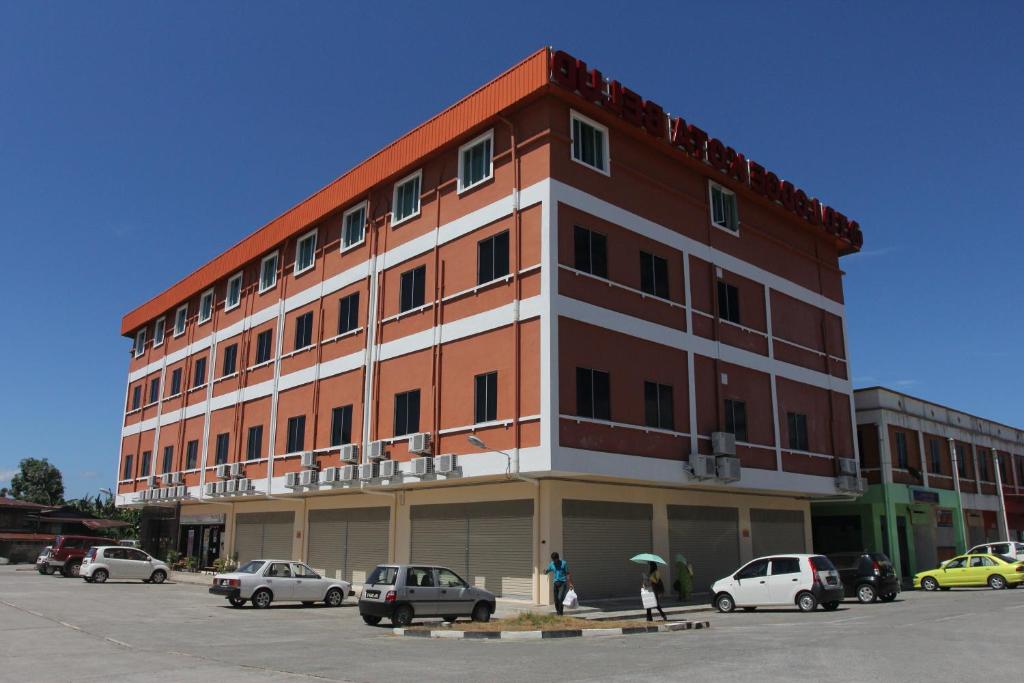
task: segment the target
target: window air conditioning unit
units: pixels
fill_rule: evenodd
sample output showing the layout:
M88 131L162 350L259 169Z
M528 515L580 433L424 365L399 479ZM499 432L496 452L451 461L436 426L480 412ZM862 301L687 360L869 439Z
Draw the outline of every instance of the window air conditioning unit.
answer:
M146 477L144 481L150 489L155 489L158 485L158 477L155 475L151 475Z
M338 468L337 481L341 482L352 481L356 476L357 465L346 465Z
M450 474L454 472L457 467L457 456L452 454L436 456L433 460L433 468L435 473L442 474Z
M358 477L362 480L369 480L377 476L377 463L372 462L358 465Z
M220 479L227 479L230 475L230 465L226 464L222 464L215 467L215 476Z
M252 480L248 478L241 478L237 480L237 486L236 490L240 493L248 493L254 490L253 489Z
M224 482L224 493L230 495L236 493L237 489L237 479L231 479Z
M853 493L863 493L866 489L866 480L855 476L841 475L836 478L836 489Z
M225 494L226 490L225 481L216 481L215 484L215 492L217 495L221 495Z
M851 458L838 458L839 470L840 475L844 475L854 477L857 475L857 464L855 460Z
M349 463L357 463L359 456L359 446L356 444L347 444L340 447L340 457L341 461Z
M244 475L244 467L243 463L238 462L230 464L229 469L230 476L234 478L238 478Z
M392 460L381 460L378 465L378 476L384 478L393 478L399 473L398 463Z
M726 482L740 481L742 467L739 459L735 457L721 456L716 457L717 473L719 479Z
M408 449L410 453L415 453L423 455L432 455L432 450L431 437L429 433L417 433L408 436Z
M711 436L712 440L712 450L715 456L735 456L736 452L735 435L727 432L713 432Z
M320 483L336 483L338 480L338 467L327 467L321 472Z
M300 460L301 458L301 467L306 468L316 468L317 466L316 454L311 451L306 451L301 453Z
M179 485L184 484L184 473L179 471L172 474L172 484Z
M285 486L289 488L294 488L299 486L299 472L290 472L286 474L285 481Z
M170 485L174 483L172 478L174 474L170 473L165 473L160 476L161 483L164 487Z
M144 501L148 500L148 497L149 489L138 492L136 498L137 501Z
M176 498L185 498L189 497L188 487L184 485L180 485L176 487Z
M174 498L176 492L174 487L165 488L159 489L161 493L161 499L166 500Z
M385 449L385 445L383 441L375 441L369 443L366 455L367 459L371 461L376 460L380 460L386 457Z
M305 470L299 473L300 483L303 486L311 486L317 484L318 480L318 472L315 470Z
M203 488L203 492L205 496L211 496L215 495L215 482L209 482L204 484Z
M411 460L412 470L412 474L422 477L433 472L433 457L419 457Z
M692 454L689 461L690 465L690 471L693 477L697 479L714 479L717 475L717 468L715 456L698 454Z

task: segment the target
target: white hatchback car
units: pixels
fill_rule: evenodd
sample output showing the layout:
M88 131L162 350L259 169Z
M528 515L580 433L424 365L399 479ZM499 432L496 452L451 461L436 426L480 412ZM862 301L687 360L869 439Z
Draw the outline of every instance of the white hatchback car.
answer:
M811 612L820 604L827 610L836 610L845 597L839 573L825 555L787 554L758 558L748 563L732 575L718 580L712 586L713 604L720 612L730 612L737 606L749 611L762 606L796 606L802 611Z
M259 559L247 562L234 572L215 575L209 593L226 597L232 606L240 607L250 600L255 608L268 608L273 601L298 601L308 606L321 601L330 607L337 607L341 605L345 597L352 594L350 582L324 578L303 563L291 560Z
M136 579L148 583L162 584L169 576L169 566L139 549L120 546L92 546L82 560L79 575L88 583L103 583L109 579Z
M978 545L968 550L966 554L990 554L1007 556L1016 560L1024 560L1024 543L1016 542L989 542L989 543Z

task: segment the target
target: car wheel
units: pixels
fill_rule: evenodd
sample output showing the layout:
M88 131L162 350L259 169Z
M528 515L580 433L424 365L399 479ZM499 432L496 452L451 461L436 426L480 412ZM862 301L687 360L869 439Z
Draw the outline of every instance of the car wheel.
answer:
M165 581L167 577L166 573L162 570L157 570L153 572L150 578L150 582L157 584L161 584Z
M891 602L895 600L898 594L896 593L888 593L880 596L881 601L886 602L886 603Z
M80 573L81 562L68 562L64 567L62 571L65 577L78 577Z
M939 584L937 580L933 577L929 577L922 578L921 584L921 588L926 591L934 591L939 588Z
M108 572L103 569L96 569L92 574L92 581L96 583L103 583L107 580L108 576Z
M727 613L732 612L735 608L735 603L731 595L727 593L720 593L715 599L715 605L718 610L723 613Z
M259 589L252 597L252 603L255 608L261 609L265 609L269 607L272 601L272 595L268 589Z
M344 596L341 590L337 588L332 588L326 594L324 602L329 607L337 607L341 606L344 598Z
M408 626L412 622L414 615L412 607L408 605L402 605L396 608L391 619L393 626L403 627Z
M874 587L869 584L862 584L857 589L856 596L860 603L866 604L874 602L877 597L877 593Z
M1007 584L1006 580L1003 576L996 574L992 574L988 580L988 584L992 589L997 590L1001 590L1006 588Z
M237 596L229 596L228 600L230 604L234 607L239 608L245 605L246 600L241 598Z
M43 572L47 575L53 575L56 571L54 567L47 564L44 568Z
M474 622L480 622L485 623L490 621L491 613L489 606L483 602L478 602L474 608L471 617Z
M801 612L812 612L816 609L818 602L814 595L808 592L802 592L797 596L796 603Z
M364 622L368 625L372 625L377 626L381 621L383 617L372 615L365 614L361 615Z
M840 604L840 601L830 601L822 604L823 608L828 611L833 611L837 610Z

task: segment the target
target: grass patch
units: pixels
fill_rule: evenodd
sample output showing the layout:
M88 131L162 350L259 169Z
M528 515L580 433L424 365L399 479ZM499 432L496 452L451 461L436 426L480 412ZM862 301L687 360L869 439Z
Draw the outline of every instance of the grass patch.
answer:
M645 620L592 621L581 618L529 612L522 612L514 617L506 619L494 619L486 623L475 622L464 620L455 622L449 627L438 625L425 625L413 626L411 630L449 630L491 632L502 631L550 631L615 628L628 628L649 625Z

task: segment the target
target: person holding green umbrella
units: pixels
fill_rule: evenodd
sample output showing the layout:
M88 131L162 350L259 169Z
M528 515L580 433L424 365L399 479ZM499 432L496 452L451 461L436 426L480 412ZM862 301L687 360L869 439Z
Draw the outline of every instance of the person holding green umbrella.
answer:
M631 561L639 563L648 562L648 573L642 584L642 588L650 590L654 595L656 604L655 607L664 621L667 621L667 617L664 612L661 605L661 597L664 593L665 589L658 567L659 564L667 564L660 556L650 553L642 553L631 558ZM647 621L653 621L652 608L647 608L646 613Z

